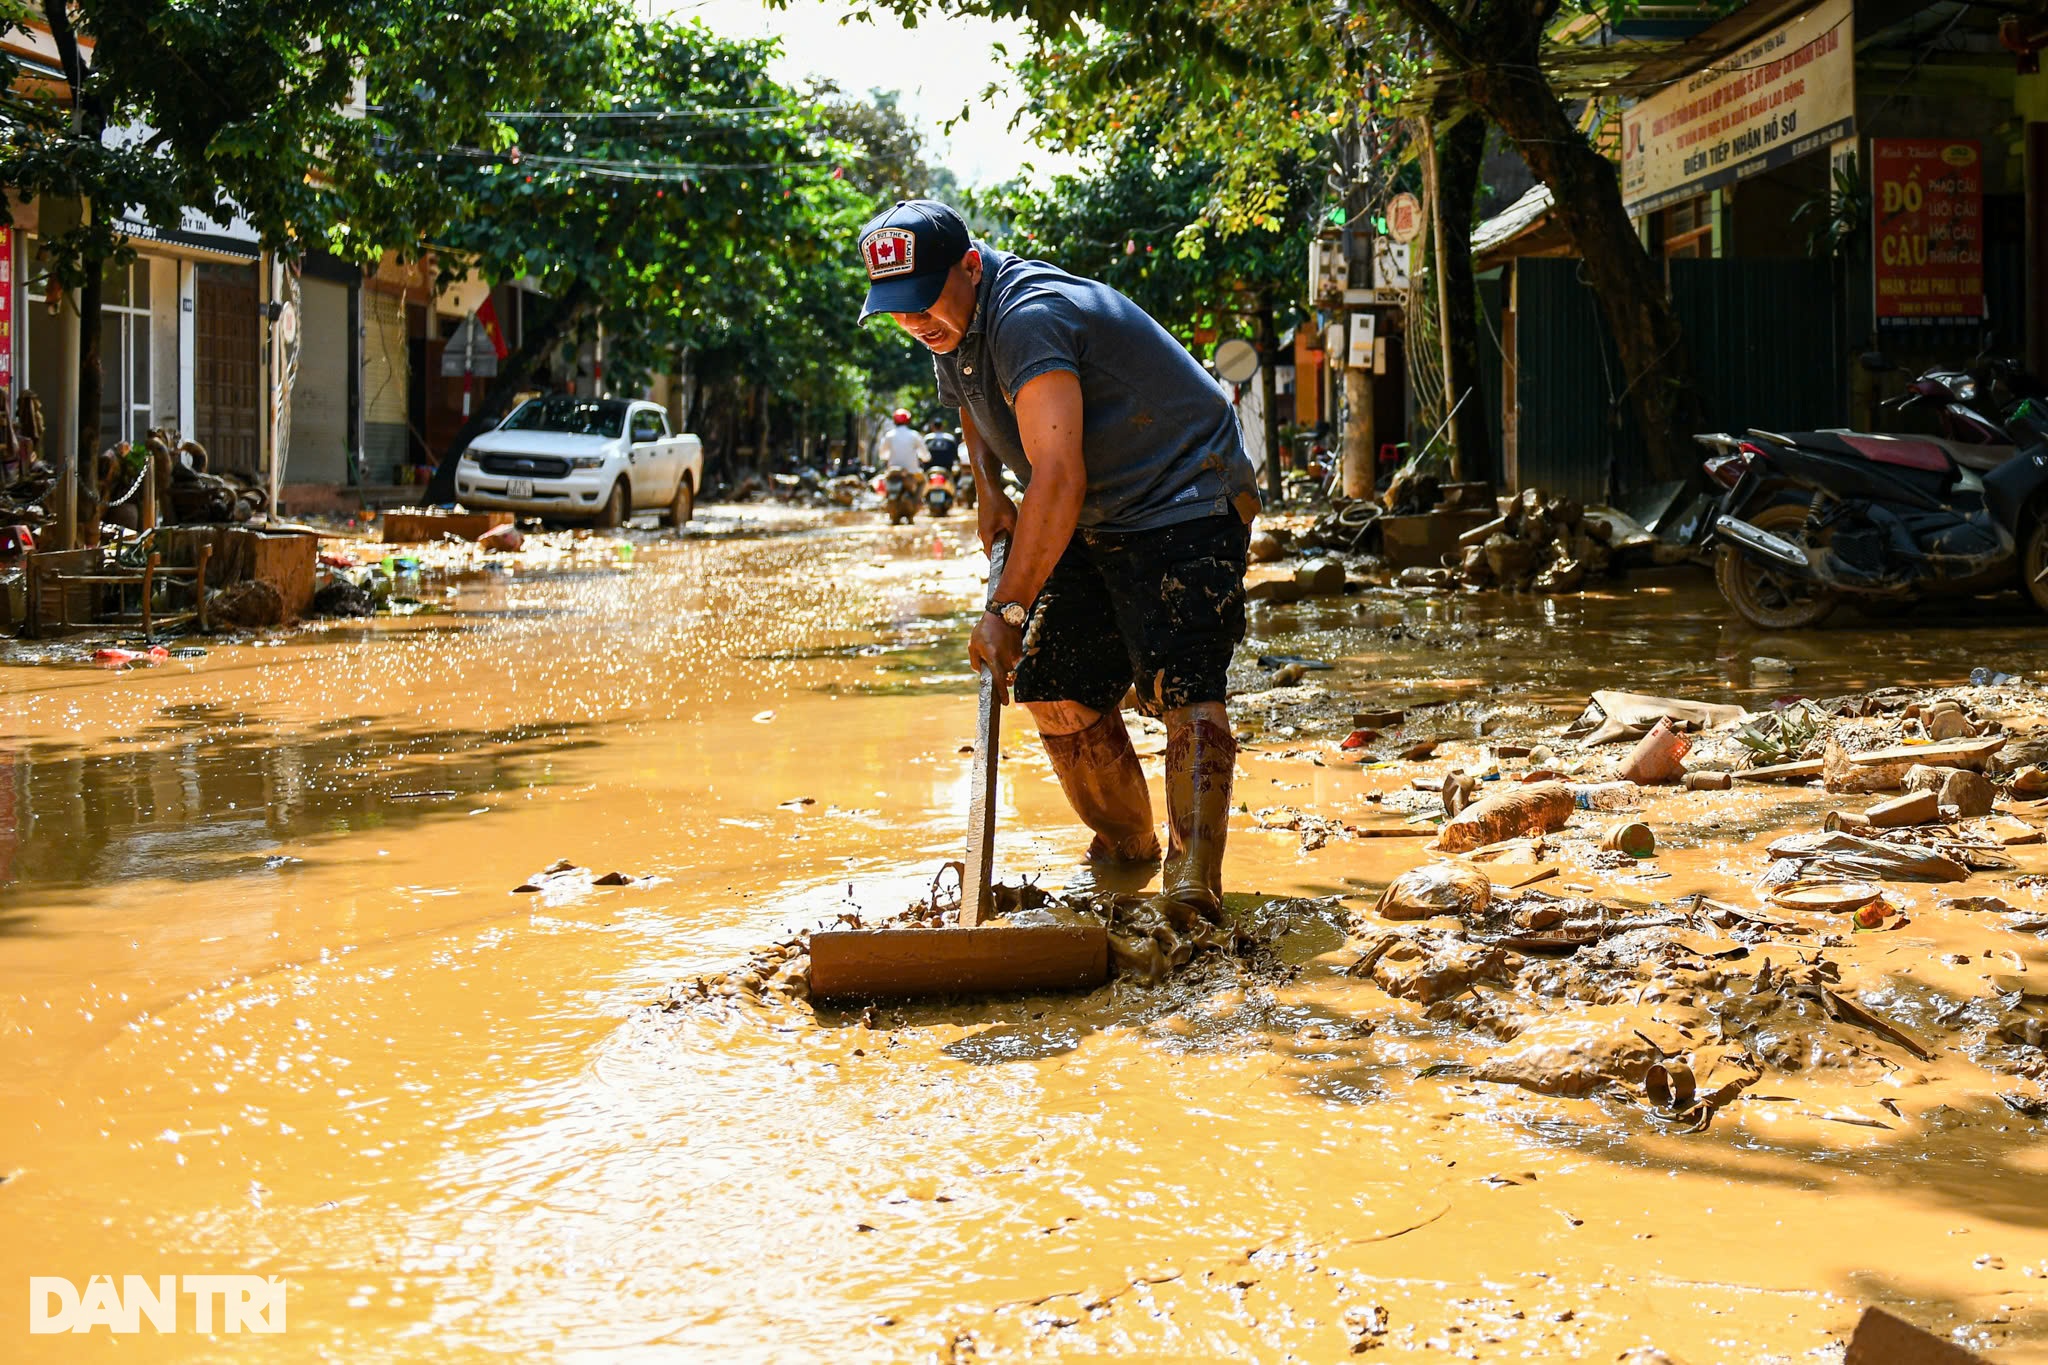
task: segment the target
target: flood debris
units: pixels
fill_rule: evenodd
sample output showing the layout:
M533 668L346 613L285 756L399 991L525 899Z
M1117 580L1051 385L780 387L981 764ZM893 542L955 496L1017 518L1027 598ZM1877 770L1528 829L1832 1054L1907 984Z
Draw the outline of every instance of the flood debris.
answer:
M1389 884L1374 907L1380 917L1391 920L1425 919L1440 915L1463 916L1485 911L1491 899L1491 881L1485 874L1464 863L1431 863L1400 874Z
M615 870L600 875L567 859L559 859L512 889L514 894L542 894L552 901L569 898L595 887L624 887L642 884L652 880Z

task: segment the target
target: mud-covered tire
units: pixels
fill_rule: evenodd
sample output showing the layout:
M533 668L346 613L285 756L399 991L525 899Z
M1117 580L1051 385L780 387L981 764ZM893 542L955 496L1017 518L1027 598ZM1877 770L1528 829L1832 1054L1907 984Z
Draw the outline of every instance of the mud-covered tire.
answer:
M1717 549L1715 575L1717 584L1725 600L1745 621L1763 630L1803 629L1819 625L1834 611L1840 599L1833 591L1785 578L1732 545L1723 542ZM1767 508L1747 519L1758 528L1803 545L1808 542L1804 529L1808 509L1803 503L1784 502Z
M623 526L629 518L631 509L630 496L625 482L622 478L614 483L594 523L599 529L617 529Z
M691 520L694 514L694 487L687 471L681 477L670 505L663 514L662 521L664 525L680 530Z
M2023 539L2020 558L2022 577L2021 588L2029 602L2039 611L2048 612L2048 581L2043 581L2043 576L2048 574L2048 507L2037 509L2043 514L2035 519Z

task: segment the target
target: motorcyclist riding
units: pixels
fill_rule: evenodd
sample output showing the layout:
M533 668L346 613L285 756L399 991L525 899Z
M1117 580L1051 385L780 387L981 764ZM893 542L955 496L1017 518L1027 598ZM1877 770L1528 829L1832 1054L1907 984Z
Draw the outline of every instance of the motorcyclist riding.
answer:
M932 459L926 442L911 423L911 416L906 410L898 409L893 413L891 425L885 428L877 444L878 463L885 469L903 470L911 482L913 492L921 499L925 483L924 468Z

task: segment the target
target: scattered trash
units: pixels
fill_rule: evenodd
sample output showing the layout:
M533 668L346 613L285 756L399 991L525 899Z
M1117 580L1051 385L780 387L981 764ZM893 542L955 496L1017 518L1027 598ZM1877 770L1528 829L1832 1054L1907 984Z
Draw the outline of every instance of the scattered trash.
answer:
M1931 822L1938 817L1940 803L1934 790L1915 788L1909 785L1909 794L1881 802L1863 811L1861 823L1881 828L1915 826ZM1914 769L1919 772L1931 771L1924 769Z
M1585 711L1565 732L1568 736L1583 735L1583 742L1589 746L1642 738L1661 720L1669 720L1675 727L1691 731L1714 730L1744 721L1749 713L1739 706L1708 704L1615 691L1595 691Z
M1769 857L1795 863L1799 879L1838 878L1918 882L1966 881L1971 874L1967 865L1920 845L1859 837L1845 831L1786 836L1767 846Z
M316 591L312 600L312 610L317 616L344 618L363 618L375 613L375 600L369 591L346 579L336 579Z
M1619 770L1618 775L1622 780L1647 785L1655 785L1680 781L1684 774L1683 759L1690 750L1690 742L1675 730L1669 718L1661 718L1642 738Z
M2023 676L1994 670L1982 666L1972 669L1970 676L1971 685L1982 687L1987 686L2005 686L2021 683L2027 681Z
M1922 807L1952 808L1959 818L1973 818L1990 814L1997 797L1997 788L1983 774L1961 768L1946 768L1917 764L1906 769L1901 781L1902 787L1916 798L1923 798ZM1936 817L1936 811L1929 808L1923 818L1901 823L1923 823ZM1870 812L1874 820L1877 807ZM1900 802L1884 803L1896 806Z
M486 530L476 538L476 543L487 552L516 553L524 546L525 537L515 524L508 523Z
M1782 908L1820 914L1848 913L1878 899L1882 895L1880 887L1866 882L1830 882L1792 887L1772 892L1769 900Z
M1565 826L1578 806L1572 790L1560 784L1549 783L1521 786L1486 798L1467 807L1441 829L1435 846L1444 852L1459 853L1521 836L1552 832Z
M92 657L94 663L99 667L118 670L141 664L153 664L171 656L169 650L162 646L151 646L144 650L138 651L115 647L103 648L95 651Z
M1396 921L1422 919L1440 915L1469 916L1485 910L1491 901L1491 885L1486 875L1466 864L1430 863L1398 875L1377 900L1375 911L1383 918Z
M1591 784L1573 784L1569 789L1576 807L1583 810L1608 811L1637 809L1641 806L1642 794L1634 782L1618 780Z
M1636 821L1624 821L1609 827L1603 835L1599 847L1604 850L1624 853L1631 858L1645 859L1653 856L1656 850L1656 839L1648 826Z

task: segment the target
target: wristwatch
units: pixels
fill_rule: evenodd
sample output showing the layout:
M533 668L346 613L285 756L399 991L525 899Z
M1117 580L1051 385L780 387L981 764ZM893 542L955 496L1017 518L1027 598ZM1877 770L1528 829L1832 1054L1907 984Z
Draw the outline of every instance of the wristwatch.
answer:
M1021 630L1027 621L1029 613L1028 608L1023 604L1015 602L1001 602L992 604L988 611L997 615L1009 626Z

